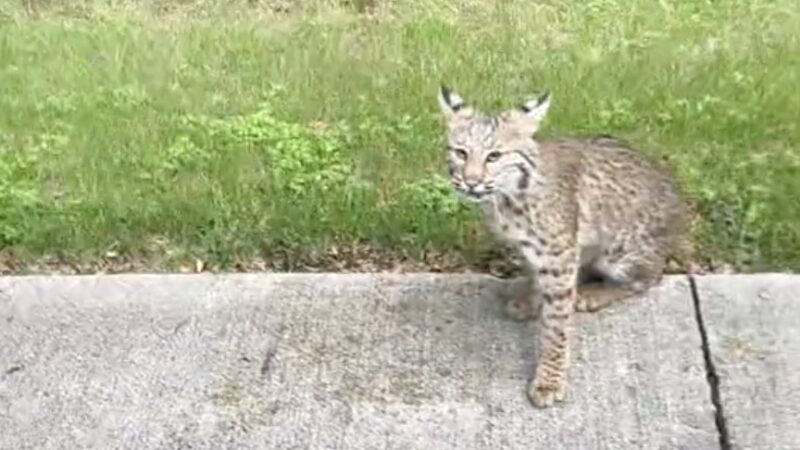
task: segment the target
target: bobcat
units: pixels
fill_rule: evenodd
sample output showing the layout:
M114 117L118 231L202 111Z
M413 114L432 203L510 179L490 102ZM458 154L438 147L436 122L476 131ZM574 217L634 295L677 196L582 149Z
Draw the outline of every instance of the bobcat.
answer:
M520 252L525 262L525 292L506 303L506 312L515 319L539 318L541 322L537 365L528 389L528 396L536 407L548 407L565 399L570 358L569 329L573 312L597 311L615 301L641 294L660 281L668 257L682 254L685 210L675 183L669 174L616 139L607 135L543 141L534 138L549 109L551 97L548 92L517 107L498 114L483 114L445 86L441 86L438 102L445 117L449 172L456 191L468 200L478 203L493 234Z

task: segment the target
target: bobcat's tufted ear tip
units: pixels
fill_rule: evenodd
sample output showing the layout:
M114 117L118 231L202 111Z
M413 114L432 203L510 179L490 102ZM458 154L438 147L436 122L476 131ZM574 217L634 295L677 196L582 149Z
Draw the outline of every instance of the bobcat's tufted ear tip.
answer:
M545 89L541 95L537 98L537 103L538 105L542 105L546 103L549 103L551 95L550 91L546 89Z
M516 132L522 135L531 136L537 132L542 121L546 116L549 109L551 98L550 90L546 90L536 98L523 103L511 112L511 123Z
M444 84L440 84L440 97L444 104L453 112L457 112L465 106L464 100L450 88Z
M447 85L442 82L439 87L439 93L438 97L440 106L443 112L448 118L452 118L458 115L463 115L468 112L469 109L465 101Z
M540 97L540 102L545 100L549 98L551 94L549 89L544 89L544 90Z
M535 100L529 101L522 104L518 107L523 113L528 114L534 113L535 111L543 109L545 110L549 107L550 97L550 90L544 90Z

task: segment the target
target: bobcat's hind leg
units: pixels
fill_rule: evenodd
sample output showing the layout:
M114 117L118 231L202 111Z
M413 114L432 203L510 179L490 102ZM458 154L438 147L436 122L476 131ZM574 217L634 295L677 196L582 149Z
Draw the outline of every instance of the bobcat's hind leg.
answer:
M603 258L590 268L594 276L578 288L578 294L575 304L575 310L579 312L594 312L604 308L618 301L624 300L644 293L660 281L665 263L664 258L655 251L640 251L627 254L615 259Z

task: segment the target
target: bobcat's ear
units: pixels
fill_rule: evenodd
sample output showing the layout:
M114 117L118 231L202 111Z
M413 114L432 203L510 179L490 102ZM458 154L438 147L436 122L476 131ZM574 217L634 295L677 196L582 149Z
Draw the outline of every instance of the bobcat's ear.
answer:
M438 98L440 107L446 119L449 121L459 118L465 118L469 117L473 114L473 110L461 97L443 84L440 88Z
M550 106L550 101L551 97L549 92L547 90L536 99L525 102L513 110L508 115L508 120L509 124L519 135L532 136L538 131L541 123L546 116Z

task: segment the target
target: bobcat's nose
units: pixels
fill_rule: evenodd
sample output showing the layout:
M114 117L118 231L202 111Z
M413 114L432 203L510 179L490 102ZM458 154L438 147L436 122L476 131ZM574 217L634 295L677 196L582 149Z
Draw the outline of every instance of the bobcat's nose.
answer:
M477 177L466 177L464 181L466 185L468 188L473 189L480 184L481 180Z

